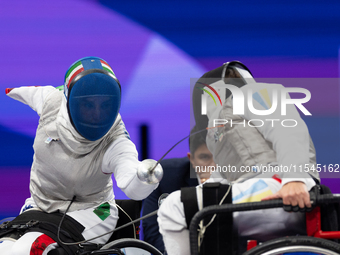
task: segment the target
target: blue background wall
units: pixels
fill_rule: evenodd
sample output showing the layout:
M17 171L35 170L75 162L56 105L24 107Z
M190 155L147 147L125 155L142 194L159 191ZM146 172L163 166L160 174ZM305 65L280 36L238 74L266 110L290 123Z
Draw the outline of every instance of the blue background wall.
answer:
M312 98L308 108L314 116L305 118L317 150L319 164L339 164L339 91L338 87L339 67L338 61L340 38L340 3L336 1L214 1L148 1L62 0L53 2L38 0L26 1L22 0L10 1L0 0L0 67L1 73L0 92L0 170L1 174L0 195L0 216L17 214L25 198L29 196L28 181L33 152L32 147L38 116L28 107L5 96L4 89L10 87L40 85L61 86L66 69L77 59L92 55L104 58L113 68L122 85L122 116L133 140L139 149L139 128L143 123L150 126L150 157L158 159L174 144L190 132L190 78L198 78L206 71L231 60L239 60L246 64L257 79L271 78L274 82L278 78L314 78L297 80L306 88L311 90ZM340 192L337 173L330 176L324 175L323 183L330 184L334 192ZM170 153L168 157L183 157L188 149L188 142L183 142ZM124 198L123 194L116 188L117 197Z

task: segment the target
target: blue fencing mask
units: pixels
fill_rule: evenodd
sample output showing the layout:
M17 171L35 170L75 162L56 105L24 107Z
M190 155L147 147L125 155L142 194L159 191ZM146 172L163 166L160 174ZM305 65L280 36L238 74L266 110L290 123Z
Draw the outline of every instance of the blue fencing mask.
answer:
M100 139L110 130L118 115L121 101L121 90L119 82L116 77L111 68L104 60L96 57L87 57L79 60L72 65L65 74L64 92L67 99L67 107L70 119L73 126L79 134L90 141L94 141Z

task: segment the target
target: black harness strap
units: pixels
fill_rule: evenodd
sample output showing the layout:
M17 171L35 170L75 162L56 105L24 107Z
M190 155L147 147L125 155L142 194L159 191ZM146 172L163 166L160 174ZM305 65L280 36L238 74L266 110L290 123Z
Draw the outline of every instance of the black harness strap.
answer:
M23 213L16 217L13 221L6 223L2 230L0 228L0 238L6 236L13 235L14 232L19 233L18 237L22 236L23 234L28 232L37 231L43 233L47 235L57 242L60 247L64 248L67 254L75 254L79 248L77 245L65 245L59 242L57 237L58 227L62 217L63 217L63 214L58 212L54 213L47 213L40 211L34 210L30 210ZM81 234L85 228L85 227L71 217L66 215L63 222L60 232L60 239L64 242L76 242L84 240L84 238Z
M337 231L340 229L339 226L339 204L326 204L321 206L320 205L321 213L321 229L325 231ZM313 187L314 191L318 192L319 189L320 194L332 194L330 188L324 185L317 185ZM339 241L337 240L333 240L337 242Z
M233 249L237 249L237 245L233 247L233 242L235 242L235 237L233 234L233 218L232 213L226 213L222 214L217 214L216 217L212 223L206 230L200 250L200 254L233 254ZM219 183L208 183L203 185L203 207L219 204L222 199L229 189L229 185L223 185ZM191 219L198 210L196 187L181 188L181 201L183 202L185 215L188 228L190 225ZM232 203L232 194L230 189L230 191L222 204ZM204 219L204 223L205 227L209 223L213 216L212 215Z
M201 254L232 254L233 248L232 244L233 240L233 220L232 213L225 213L223 214L217 214L216 217L210 226L206 230L201 248ZM219 183L208 183L204 185L203 194L203 203L204 207L219 204L222 199L229 189L229 185L222 185ZM223 202L223 204L232 203L231 190ZM210 221L214 215L212 215L204 219L204 225L207 225Z
M198 206L196 192L196 187L183 187L185 188L181 188L181 201L184 205L184 210L187 226L188 230L190 225L191 220L195 214L197 211L198 213Z

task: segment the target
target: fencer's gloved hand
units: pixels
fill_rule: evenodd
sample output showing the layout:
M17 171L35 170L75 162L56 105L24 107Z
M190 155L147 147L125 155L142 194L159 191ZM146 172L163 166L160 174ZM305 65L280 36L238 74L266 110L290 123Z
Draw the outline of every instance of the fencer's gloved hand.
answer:
M286 212L296 212L300 210L300 207L297 205L298 206L286 205L284 203L283 208Z
M155 184L160 182L163 176L163 171L162 166L158 163L157 165L157 161L151 159L147 159L142 161L138 168L137 173L138 178L143 182L150 184Z
M315 205L317 198L320 194L320 187L319 185L315 185L309 192L310 196L310 202L311 200L312 207L307 208L309 207L300 208L297 204L296 206L288 205L283 205L283 209L288 212L311 212L315 207Z
M288 212L309 212L313 210L314 208L313 206L308 208L309 207L300 208L297 204L296 206L288 205L283 205L283 209Z

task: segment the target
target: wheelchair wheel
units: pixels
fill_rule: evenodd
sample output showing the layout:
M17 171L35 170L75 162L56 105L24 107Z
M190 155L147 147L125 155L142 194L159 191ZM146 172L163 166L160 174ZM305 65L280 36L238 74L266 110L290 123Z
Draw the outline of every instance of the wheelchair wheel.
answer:
M280 238L265 242L258 246L253 248L242 255L265 255L290 254L298 253L299 254L315 254L332 255L336 255L340 254L340 245L332 241L324 239L312 237L304 237L299 236L295 237L288 237Z
M121 250L124 254L129 255L129 254L144 255L150 255L148 254L157 255L162 255L162 253L157 249L153 246L143 241L137 239L129 238L125 238L117 240L116 240L109 243L103 246L99 251L103 251L109 249L117 249Z

